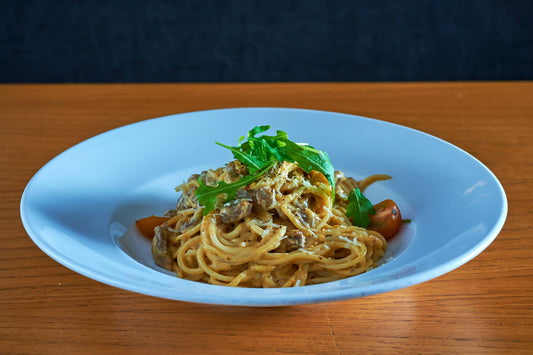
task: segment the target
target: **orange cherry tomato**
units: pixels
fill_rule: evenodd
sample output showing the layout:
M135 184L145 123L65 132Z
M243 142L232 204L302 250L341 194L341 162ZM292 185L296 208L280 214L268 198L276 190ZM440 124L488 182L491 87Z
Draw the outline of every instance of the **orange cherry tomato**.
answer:
M370 221L367 229L375 231L381 234L387 240L393 237L397 233L400 228L402 224L402 219L400 211L397 205L392 200L388 199L381 202L375 205L374 206L376 213L373 215L369 215Z
M153 215L136 221L136 225L137 227L143 235L149 239L153 238L155 234L154 229L155 227L160 225L167 221L170 217L163 217L153 216Z

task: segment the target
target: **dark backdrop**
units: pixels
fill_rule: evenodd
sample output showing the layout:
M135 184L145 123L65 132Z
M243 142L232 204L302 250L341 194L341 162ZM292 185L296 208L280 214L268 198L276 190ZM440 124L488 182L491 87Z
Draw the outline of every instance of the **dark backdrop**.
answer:
M0 82L248 82L289 81L422 81L445 80L533 80L533 0L449 1L445 0L293 1L218 1L210 0L184 1L98 0L92 1L4 0L0 6Z

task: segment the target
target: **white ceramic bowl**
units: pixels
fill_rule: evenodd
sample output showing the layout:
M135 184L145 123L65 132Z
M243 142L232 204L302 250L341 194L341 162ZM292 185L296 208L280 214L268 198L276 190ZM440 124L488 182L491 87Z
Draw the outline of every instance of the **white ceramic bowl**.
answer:
M48 255L65 266L88 277L113 286L149 295L177 300L202 303L249 306L273 306L332 301L365 296L397 289L423 282L448 272L472 259L492 242L503 226L507 212L506 194L496 177L480 162L464 151L444 141L419 131L377 120L332 112L276 108L242 108L186 113L139 122L95 136L67 150L52 160L36 173L25 189L20 205L23 224L33 241ZM371 185L364 194L374 203L390 197L397 202L404 218L412 219L390 243L381 266L358 276L324 284L284 289L253 289L216 286L180 279L155 265L150 255L150 243L133 228L134 220L175 207L178 195L173 189L191 174L221 166L232 159L231 151L215 145L215 140L232 146L255 125L272 125L270 135L277 129L285 130L293 141L307 143L327 152L336 170L342 170L346 175L361 178L378 173L390 174L394 179Z

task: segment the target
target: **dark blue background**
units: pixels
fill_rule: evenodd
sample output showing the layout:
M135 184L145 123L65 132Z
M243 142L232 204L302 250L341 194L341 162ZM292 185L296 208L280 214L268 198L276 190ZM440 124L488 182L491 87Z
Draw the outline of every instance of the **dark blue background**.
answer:
M257 82L280 81L418 81L451 80L533 80L533 1L478 1L414 0L362 1L216 1L212 0L184 1L75 1L6 1L0 5L0 82Z

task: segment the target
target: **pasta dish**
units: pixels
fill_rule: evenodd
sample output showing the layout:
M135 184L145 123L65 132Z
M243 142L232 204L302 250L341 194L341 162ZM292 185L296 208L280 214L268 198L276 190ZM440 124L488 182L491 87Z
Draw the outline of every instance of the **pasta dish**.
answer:
M176 207L157 220L153 229L152 254L156 264L175 273L180 278L218 285L248 287L293 287L329 282L360 274L373 268L383 255L387 245L385 237L376 230L371 230L372 218L379 214L362 193L373 182L390 178L386 175L374 175L360 181L347 177L341 171L333 171L326 154L306 145L295 144L291 149L303 149L307 155L323 159L311 167L306 166L305 158L272 159L268 155L264 165L253 166L235 150L252 157L254 148L242 143L239 147L232 147L236 159L222 167L193 175L176 189L180 194ZM274 136L255 136L260 131L256 126L256 131L248 135L248 142L263 139L273 146ZM353 223L362 216L364 227Z

